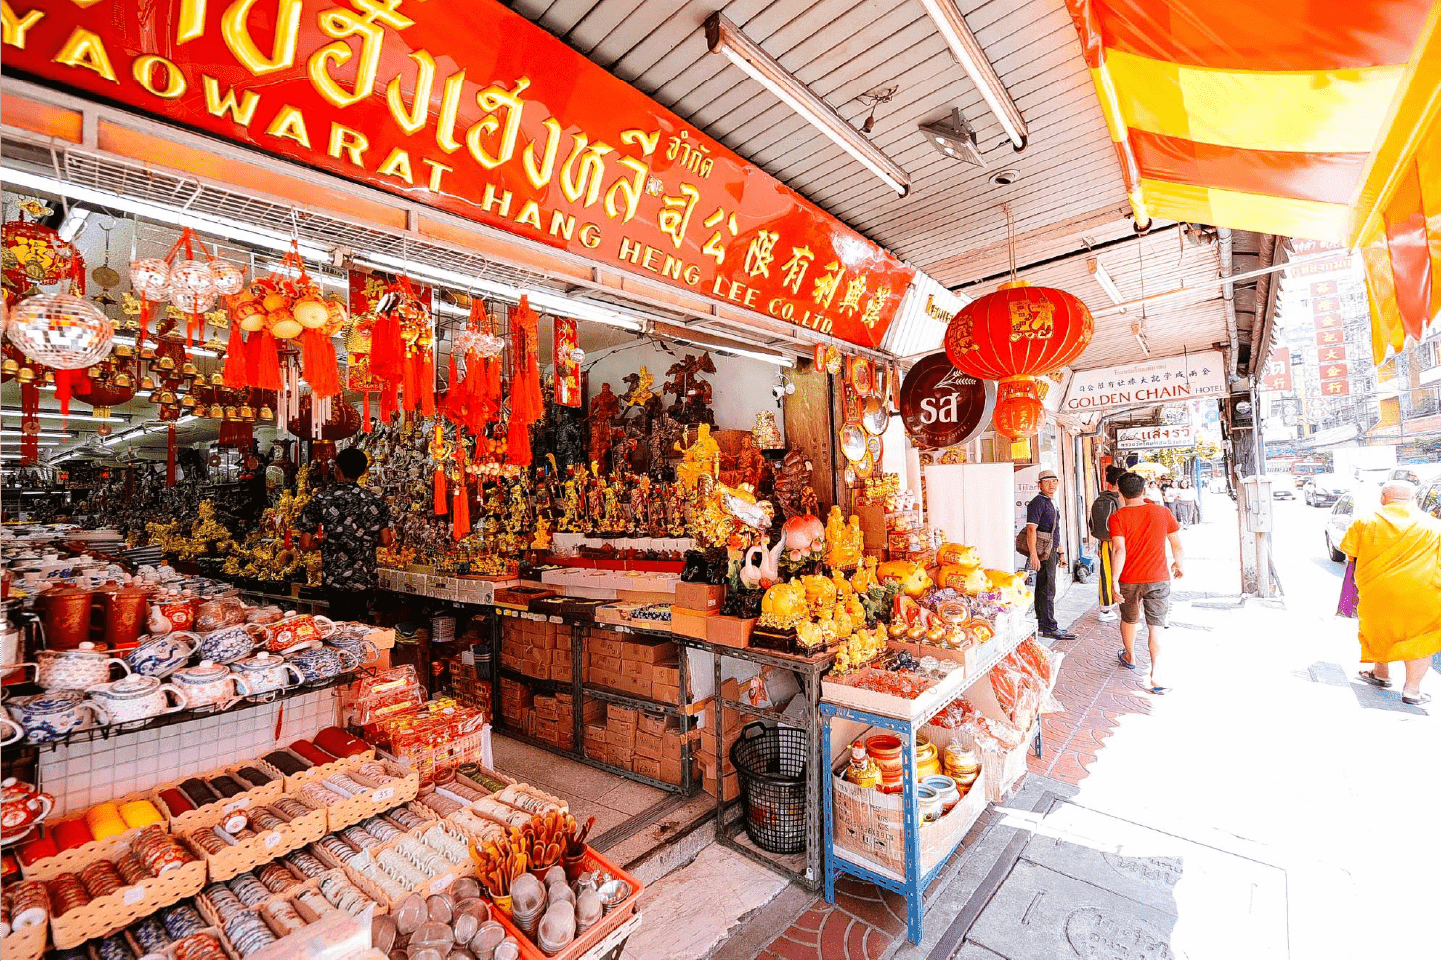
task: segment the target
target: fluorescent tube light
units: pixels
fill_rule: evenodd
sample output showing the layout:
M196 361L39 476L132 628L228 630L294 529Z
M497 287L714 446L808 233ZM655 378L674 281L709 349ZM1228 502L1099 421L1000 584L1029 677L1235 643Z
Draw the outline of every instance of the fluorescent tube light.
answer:
M67 432L55 432L42 430L32 436L42 439L57 439L70 440L75 439L75 435ZM6 430L0 431L0 437L11 438L22 438L27 436L22 430Z
M73 240L82 228L85 221L90 214L90 209L71 204L57 232L60 238L68 242Z
M1120 304L1123 298L1119 289L1104 267L1097 258L1090 258L1087 263L1090 272L1098 284L1114 304Z
M37 446L44 448L58 447L62 445L60 441L55 440L37 441ZM7 448L17 446L14 442L6 442L4 446Z
M956 59L971 79L1018 152L1026 148L1028 140L1027 125L1017 106L1005 88L981 46L952 0L920 0Z
M809 123L870 170L900 195L905 196L909 190L909 174L853 127L828 104L743 33L720 12L714 12L705 22L707 42L712 53L722 53L744 72L769 90Z
M68 420L90 422L123 423L129 423L129 418L117 416L100 417L92 415L77 414L63 415L59 411L43 410L34 416L40 419ZM20 409L6 408L1 413L7 418L23 419L26 415Z
M108 208L121 210L169 225L191 228L268 249L284 252L291 250L292 240L290 236L208 215L199 215L180 207L170 207L109 193L5 167L4 177L7 184L56 194ZM300 254L307 259L324 262L329 260L328 250L302 240L297 243Z

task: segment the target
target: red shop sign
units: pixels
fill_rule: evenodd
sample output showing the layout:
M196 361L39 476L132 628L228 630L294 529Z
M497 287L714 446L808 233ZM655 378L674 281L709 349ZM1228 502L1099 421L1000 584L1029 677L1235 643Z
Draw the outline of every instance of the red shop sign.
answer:
M996 398L996 383L977 379L956 369L943 351L923 358L906 375L901 386L899 407L906 432L917 447L938 449L950 447L970 441L989 420Z
M623 269L866 346L879 345L914 274L895 258L518 14L490 0L251 0L158 0L145 4L37 0L6 2L5 67L335 173Z

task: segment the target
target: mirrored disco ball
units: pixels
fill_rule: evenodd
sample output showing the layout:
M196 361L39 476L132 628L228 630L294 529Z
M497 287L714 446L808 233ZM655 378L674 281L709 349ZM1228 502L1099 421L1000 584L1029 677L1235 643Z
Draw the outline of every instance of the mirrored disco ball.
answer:
M157 301L166 298L169 286L170 267L162 258L143 258L131 262L130 277L133 289L137 294L150 300Z
M245 274L239 267L224 261L217 260L210 263L209 267L213 278L215 291L222 296L230 296L239 293L245 286Z
M107 356L111 349L115 325L91 301L66 293L44 293L25 299L13 311L8 332L10 339L33 361L60 371L90 367Z
M167 296L173 305L184 313L189 314L203 313L211 308L215 301L215 293L213 289L200 290L174 285L170 288Z
M215 279L210 264L205 261L191 259L178 262L171 267L169 279L172 292L187 290L198 294L215 292Z

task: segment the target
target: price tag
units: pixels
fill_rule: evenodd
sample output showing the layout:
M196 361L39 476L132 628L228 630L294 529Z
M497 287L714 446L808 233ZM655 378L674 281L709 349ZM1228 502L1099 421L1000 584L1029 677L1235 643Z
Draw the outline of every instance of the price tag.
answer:
M565 624L564 618L558 615L548 617L549 623L560 624Z
M431 884L429 889L432 894L438 894L450 887L454 880L453 874L449 873L434 880Z
M372 799L377 803L385 803L391 800L396 790L392 787L386 787L376 791Z
M252 800L248 797L241 797L230 802L222 809L222 813L228 814L238 810L243 810L251 806Z
M137 905L143 902L145 898L145 891L139 884L125 889L123 896L123 902L127 905Z
M264 837L264 844L267 849L274 849L280 845L282 838L278 831L271 831Z

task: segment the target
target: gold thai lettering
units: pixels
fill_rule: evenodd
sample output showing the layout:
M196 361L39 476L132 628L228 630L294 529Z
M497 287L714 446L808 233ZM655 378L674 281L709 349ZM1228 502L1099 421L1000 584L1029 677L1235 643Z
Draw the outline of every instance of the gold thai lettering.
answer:
M604 156L614 151L613 147L601 141L589 143L587 134L572 135L573 147L561 170L561 188L564 195L573 203L581 203L584 196L583 206L591 206L599 198L604 172Z
M9 2L2 2L0 6L0 42L24 51L28 31L44 18L45 12L39 9L31 10L22 17L16 15Z
M430 175L427 187L429 191L437 193L441 192L441 181L444 174L453 171L452 167L427 158L422 158L422 162L430 168Z
M769 277L769 270L774 258L774 249L780 238L779 232L760 230L750 243L745 256L744 268L749 276L762 276Z
M204 36L207 7L207 0L181 0L180 7L176 21L176 44L181 45Z
M861 323L868 329L874 328L879 321L882 309L891 297L892 290L887 284L878 287L868 302L860 318Z
M269 135L280 138L290 139L308 149L311 144L303 113L297 108L291 105L283 105L265 131Z
M532 200L526 202L515 219L515 223L531 225L538 230L542 230L543 226L541 221L539 204Z
M692 144L689 139L689 132L683 129L678 135L671 137L667 143L666 159L676 161L679 157L679 165L705 179L712 170L714 161L708 156L710 148L703 144Z
M360 132L333 122L331 126L327 152L332 158L340 159L343 153L350 164L363 168L362 154L369 148L369 140Z
M658 225L660 230L670 236L674 245L678 249L682 247L690 218L700 197L699 189L689 183L682 183L679 187L680 196L662 196L662 206L658 216Z
M97 35L77 26L72 32L59 53L52 59L57 63L68 66L87 69L112 82L119 82L102 41Z
M1035 302L1012 302L1009 307L1011 322L1011 329L1009 339L1013 342L1024 339L1031 340L1049 339L1053 335L1054 315L1054 304L1046 299Z
M509 161L514 154L521 123L524 103L520 95L530 84L529 77L520 77L513 89L509 90L493 84L476 94L477 104L488 113L468 129L466 137L466 145L473 158L486 169L494 169ZM492 153L483 142L483 137L493 137L500 131L497 149ZM495 115L501 111L505 112L504 123Z
M541 124L546 130L546 145L539 161L535 160L535 141L532 141L528 148L522 151L522 161L525 175L533 187L540 190L550 183L554 170L559 145L563 135L561 125L553 118L548 118Z
M144 55L136 59L132 66L132 73L137 82L150 94L166 99L171 99L181 96L187 88L188 83L184 75L174 63L163 57L155 55ZM154 74L157 67L164 71L165 82L163 86L157 86L154 81Z
M811 297L814 303L824 308L829 309L846 269L837 262L833 261L824 267L825 273L814 281Z
M248 23L250 14L259 0L235 0L221 17L222 38L237 60L253 75L259 76L287 69L294 65L302 10L302 0L277 0L274 19L274 39L269 54L262 52L252 37Z
M813 261L815 255L808 246L791 247L791 254L789 258L783 265L782 285L790 289L793 294L799 295L801 285L807 272Z
M865 274L859 274L849 280L841 302L838 306L838 310L854 315L860 308L860 301L867 291L868 287L868 281Z
M629 156L622 156L617 163L631 172L631 177L618 179L607 192L605 203L607 214L614 219L619 214L617 195L624 199L623 224L635 217L650 169L649 163ZM648 134L638 129L629 129L622 132L620 137L622 144L642 147L642 157L649 158L654 154L659 142L660 131L654 131Z
M202 75L202 82L207 112L216 117L224 117L227 113L233 122L243 127L248 127L252 122L261 97L252 90L243 90L237 100L235 88L231 87L221 94L219 81L209 75Z
M462 71L448 76L444 84L441 104L438 115L436 133L436 144L448 153L452 153L460 149L462 145L454 136L461 95L467 71Z
M421 50L409 53L409 59L415 63L417 68L416 80L413 86L410 107L405 106L400 75L393 78L387 87L387 104L392 117L400 128L408 135L413 135L423 129L427 121L436 72L436 63L429 51Z
M378 169L379 174L398 177L408 184L413 185L414 181L412 166L409 153L401 148L394 148L382 163Z
M704 226L716 229L702 247L702 252L712 257L718 266L723 264L726 254L725 243L719 226L723 224L732 238L739 232L738 217L734 214L726 215L722 208L718 209L703 221Z
M361 13L339 7L323 11L318 18L321 30L335 41L320 48L308 59L307 68L312 84L323 98L339 108L347 107L367 98L374 91L384 38L384 26L390 26L398 31L414 25L414 21L397 12L402 0L350 0ZM353 90L348 92L330 75L329 69L347 64L355 54L346 40L353 37L360 38L360 49Z

